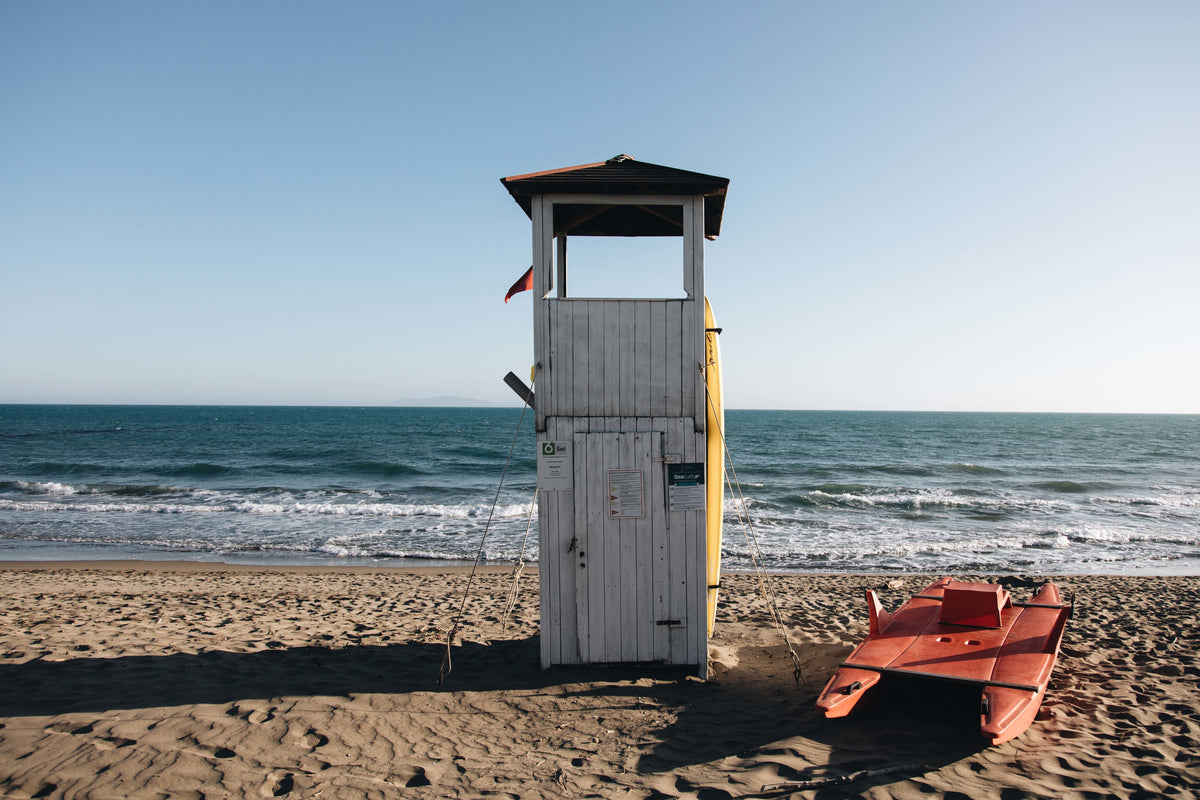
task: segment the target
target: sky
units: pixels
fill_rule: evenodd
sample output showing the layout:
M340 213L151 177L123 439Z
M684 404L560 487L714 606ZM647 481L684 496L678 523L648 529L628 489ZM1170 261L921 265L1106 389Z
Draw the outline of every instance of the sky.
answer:
M0 11L0 403L105 403L371 405L444 394L511 403L505 372L527 375L533 359L531 294L502 297L531 262L530 222L499 182L500 177L608 159L616 154L731 179L720 238L706 245L706 289L721 327L726 399L730 408L1200 413L1200 2L1176 2L654 2L591 4L507 2L13 2ZM580 248L581 277L611 258L632 266L658 259L660 240L620 241L615 250Z

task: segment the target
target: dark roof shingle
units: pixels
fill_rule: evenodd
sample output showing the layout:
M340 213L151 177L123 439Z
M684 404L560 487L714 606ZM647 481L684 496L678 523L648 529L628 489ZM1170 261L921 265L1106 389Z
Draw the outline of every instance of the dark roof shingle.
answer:
M719 233L729 179L638 161L625 154L606 161L502 178L501 182L527 215L531 215L531 197L540 194L705 195L705 236L714 239ZM682 236L682 215L680 206L597 205L592 205L557 205L555 212L555 234L594 236Z

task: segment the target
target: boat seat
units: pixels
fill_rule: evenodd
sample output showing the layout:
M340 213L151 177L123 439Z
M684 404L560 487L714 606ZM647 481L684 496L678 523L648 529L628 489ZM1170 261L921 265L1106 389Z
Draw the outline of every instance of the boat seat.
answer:
M960 626L998 629L1003 626L1001 615L1002 610L1012 606L1011 596L1007 590L996 584L957 582L952 581L945 586L943 595L939 621L944 624Z

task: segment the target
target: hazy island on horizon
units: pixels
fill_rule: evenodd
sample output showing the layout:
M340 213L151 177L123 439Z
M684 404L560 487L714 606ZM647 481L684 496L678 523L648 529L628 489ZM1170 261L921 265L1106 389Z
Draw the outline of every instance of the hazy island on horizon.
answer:
M505 403L486 401L467 397L451 395L437 395L424 398L405 398L394 400L386 405L391 406L418 407L491 407L495 408L512 407L517 403Z

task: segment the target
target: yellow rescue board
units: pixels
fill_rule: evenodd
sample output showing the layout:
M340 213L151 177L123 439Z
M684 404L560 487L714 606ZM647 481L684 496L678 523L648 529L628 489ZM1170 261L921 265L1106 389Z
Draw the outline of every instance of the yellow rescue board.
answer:
M706 356L704 373L706 388L706 498L707 542L707 615L708 633L712 635L719 589L723 514L725 474L724 416L719 339L711 306L706 296L705 301L705 350Z

